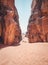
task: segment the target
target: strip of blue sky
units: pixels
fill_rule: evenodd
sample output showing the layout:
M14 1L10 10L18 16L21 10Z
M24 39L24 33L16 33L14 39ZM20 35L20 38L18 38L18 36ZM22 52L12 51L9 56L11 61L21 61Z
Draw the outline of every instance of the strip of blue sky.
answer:
M30 16L31 10L31 4L32 0L15 0L15 4L17 8L19 16L19 22L21 27L22 33L25 33L27 30L28 21Z

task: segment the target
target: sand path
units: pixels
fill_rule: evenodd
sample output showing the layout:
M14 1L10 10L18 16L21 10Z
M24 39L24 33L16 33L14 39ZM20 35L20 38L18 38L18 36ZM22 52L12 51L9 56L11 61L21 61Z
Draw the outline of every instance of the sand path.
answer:
M10 46L2 48L0 48L0 65L48 65L48 44L46 43L28 43L27 38L24 38L20 43L20 45L16 46ZM26 41L25 42L25 40L26 40Z

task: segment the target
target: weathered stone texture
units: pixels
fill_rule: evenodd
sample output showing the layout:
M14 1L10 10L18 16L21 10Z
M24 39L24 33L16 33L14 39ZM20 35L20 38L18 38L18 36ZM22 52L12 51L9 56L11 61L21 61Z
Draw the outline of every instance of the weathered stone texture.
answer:
M17 10L15 6L15 1L13 0L0 0L0 42L2 42L2 43L10 45L15 43L19 43L20 42L22 37L21 36L21 30L19 24L19 18Z
M29 42L48 42L48 0L34 0L32 1L31 10L31 15L29 20L28 29L28 36Z

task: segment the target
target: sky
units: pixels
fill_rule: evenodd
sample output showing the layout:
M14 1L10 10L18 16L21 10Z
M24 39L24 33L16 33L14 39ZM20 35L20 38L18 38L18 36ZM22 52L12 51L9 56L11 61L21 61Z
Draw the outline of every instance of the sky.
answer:
M27 27L29 20L29 19L31 12L31 6L32 0L15 0L15 5L18 11L19 17L19 21L22 32L22 33L26 33L27 31Z

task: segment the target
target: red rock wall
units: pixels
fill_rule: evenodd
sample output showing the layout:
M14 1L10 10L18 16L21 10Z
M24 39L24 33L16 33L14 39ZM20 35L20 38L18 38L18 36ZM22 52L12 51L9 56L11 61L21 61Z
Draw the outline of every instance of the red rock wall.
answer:
M34 0L32 1L31 10L31 15L29 21L28 27L28 31L26 32L28 32L28 36L29 42L48 42L48 0Z
M19 24L19 18L18 14L17 9L15 6L15 0L0 0L0 42L2 42L2 43L10 45L15 43L19 43L20 42L22 37L21 36L21 30Z

